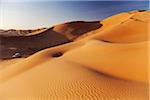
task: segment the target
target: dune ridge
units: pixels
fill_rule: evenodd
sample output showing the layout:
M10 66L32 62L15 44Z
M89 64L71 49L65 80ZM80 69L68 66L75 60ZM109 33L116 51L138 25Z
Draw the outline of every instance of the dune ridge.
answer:
M7 65L9 62L0 62L4 63L5 67L2 67L0 71L0 98L4 100L69 100L132 100L148 100L149 96L148 69L148 49L149 45L148 34L148 27L150 19L150 11L132 11L134 12L121 13L103 20L99 22L103 26L93 31L91 31L75 39L75 41L50 48L40 51L26 58L23 58L15 62Z
M48 28L39 28L41 29L37 29L31 30L33 29L23 30L19 30L11 29L5 30L7 29L3 30L5 29L0 29L0 37L6 37L19 36L27 36L37 33L37 34L45 30L46 29Z
M1 44L0 42L1 46L0 53L1 51L0 58L3 59L9 59L14 57L12 56L16 53L20 53L20 56L18 57L26 57L38 51L42 50L46 48L52 47L66 43L73 41L73 40L82 35L87 33L87 32L100 28L102 25L98 22L100 21L92 22L76 21L78 22L70 22L59 25L49 28L38 29L34 31L35 30L31 30L21 31L25 32L32 31L29 33L24 34L20 34L16 33L19 31L12 30L14 31L9 30L2 34L0 34ZM9 51L7 52L4 51ZM10 33L11 32L13 33Z

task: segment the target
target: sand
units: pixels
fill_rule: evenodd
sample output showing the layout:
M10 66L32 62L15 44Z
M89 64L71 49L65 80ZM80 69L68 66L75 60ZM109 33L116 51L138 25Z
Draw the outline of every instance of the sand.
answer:
M26 58L21 58L9 60L5 60L0 62L0 99L5 100L148 100L149 95L148 92L149 83L148 82L148 48L149 44L148 37L148 25L150 13L149 11L140 12L136 10L135 12L123 13L118 14L114 16L108 18L100 22L103 26L80 37L73 42L57 46L40 51Z
M27 57L37 52L38 51L48 48L56 46L73 41L80 36L89 32L94 31L102 26L103 25L99 23L99 21L92 22L80 21L75 21L73 22L69 22L58 25L53 26L55 27L37 29L35 30L0 30L1 47L0 59L9 59L13 57L16 53L18 53L22 56L20 57ZM8 52L5 52L6 51Z
M3 30L5 29L0 29L0 36L6 37L19 36L28 36L37 34L42 32L48 28L41 28L39 29L34 29L20 30L11 29L7 29Z
M54 26L53 30L64 35L70 40L72 41L77 38L83 35L89 33L87 32L95 31L97 29L101 28L103 25L99 22L101 21L93 21L89 22L83 21L77 21L73 22L70 22Z

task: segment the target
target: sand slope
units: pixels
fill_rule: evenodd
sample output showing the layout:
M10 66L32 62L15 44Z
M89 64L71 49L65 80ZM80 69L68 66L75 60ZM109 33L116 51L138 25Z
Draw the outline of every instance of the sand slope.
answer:
M149 22L150 15L150 11L145 11L143 12L135 12L121 13L105 19L101 21L101 23L103 26L99 29L93 32L89 33L90 36L85 35L85 38L87 38L91 39L92 36L93 38L95 33L95 39L99 39L103 41L117 43L130 43L146 41L148 40ZM78 37L82 39L84 37Z
M95 31L97 29L101 28L103 26L100 22L100 21L87 22L81 21L78 21L74 22L69 22L67 23L54 26L53 30L64 35L68 37L68 39L73 41L74 39L78 38L78 37L88 33L88 32Z
M82 36L75 41L70 43L43 50L27 58L14 60L12 64L8 61L0 63L1 65L5 65L5 67L1 67L0 74L1 75L0 80L0 98L3 100L148 100L148 85L149 87L148 78L148 50L149 42L147 37L148 33L147 26L148 28L149 15L149 11L140 12L136 11L137 12L123 13L119 14L111 17L102 21L103 26L99 29L88 33L86 36ZM137 23L137 19L141 21L143 22L138 22ZM137 28L132 27L136 25ZM133 20L134 17L136 20Z
M42 49L55 46L58 45L69 42L69 40L64 36L54 31L50 28L51 29L47 29L43 32L39 34L27 36L21 36L17 37L19 36L7 37L0 37L1 41L1 50L0 48L1 52L0 58L4 58L2 59L8 58L12 58L13 55L17 52L18 52L23 56L32 54ZM6 51L8 52L5 52Z
M36 33L39 33L45 30L47 28L39 28L41 29L37 29L31 30L32 29L28 30L30 29L26 30L13 30L15 29L4 30L0 29L0 36L6 37L19 36L27 36L32 35Z
M102 25L98 22L100 21L92 22L77 21L75 22L70 22L54 26L55 27L48 28L44 28L33 30L0 30L0 37L1 41L0 43L1 47L0 52L0 59L7 59L12 58L15 53L20 53L21 56L24 57L31 55L36 52L44 49L66 43L72 41L78 37L89 32L97 29L101 27ZM4 52L7 51L9 52Z

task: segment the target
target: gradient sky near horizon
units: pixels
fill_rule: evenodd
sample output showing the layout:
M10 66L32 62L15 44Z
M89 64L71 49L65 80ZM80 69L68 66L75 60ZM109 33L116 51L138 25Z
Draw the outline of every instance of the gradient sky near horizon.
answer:
M56 24L62 23L70 21L82 21L80 20L86 21L101 20L107 17L111 16L120 12L143 9L148 10L149 8L149 1L141 1L143 0L135 1L53 1L43 0L45 1L40 0L36 1L37 0L32 1L26 0L15 1L7 0L2 0L0 3L0 29L32 29L44 27L48 27L52 26Z

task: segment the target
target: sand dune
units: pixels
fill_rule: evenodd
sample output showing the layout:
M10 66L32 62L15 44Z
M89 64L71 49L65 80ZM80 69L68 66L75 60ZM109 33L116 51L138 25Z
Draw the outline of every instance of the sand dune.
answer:
M135 12L129 13L131 12L125 13L121 13L105 19L101 21L101 23L103 26L99 29L93 32L89 33L92 36L85 36L85 38L89 38L90 39L94 34L92 33L96 33L95 36L96 39L99 39L107 42L122 43L130 43L146 41L148 40L149 22L150 15L150 11L146 11L142 12ZM78 37L82 39L84 37Z
M148 11L135 11L127 13L121 13L117 15L107 18L99 23L103 25L99 29L95 29L95 31L91 31L79 37L76 41L46 49L38 52L34 54L29 57L21 59L20 57L19 59L5 60L0 62L0 76L0 98L3 100L148 100L149 95L148 92L149 83L148 82L148 48L149 44L148 37L148 24L150 12ZM56 33L62 34L59 30L63 30L65 26L61 26L53 29L53 31L59 31ZM70 34L69 32L64 34Z
M32 33L36 34L34 33L39 33L45 30L47 28L39 28L41 29L37 29L31 30L32 29L28 30L16 30L12 29L6 30L0 29L0 36L6 37L19 36L28 36L34 34Z
M18 57L25 57L30 55L34 53L43 49L55 46L66 43L72 41L78 37L91 31L100 28L102 25L98 22L100 21L94 22L88 22L78 21L76 22L70 22L59 25L49 28L45 28L34 30L7 30L0 32L1 43L1 52L0 57L1 59L5 59L12 58L12 56L16 53L20 53L21 56ZM9 51L7 52L4 51Z
M87 32L94 31L97 29L101 28L103 25L99 22L101 21L90 22L79 21L75 22L71 22L67 23L54 26L53 30L66 36L67 36L69 40L73 40L77 38L82 35L86 34Z
M21 36L17 37L19 36L7 37L0 37L1 39L1 53L0 57L4 59L8 58L12 58L13 55L17 52L18 52L23 56L29 55L34 53L40 50L45 48L54 46L69 42L69 40L64 36L54 31L50 28L51 29L47 29L43 32L39 34L28 36ZM6 51L8 52L5 52Z

